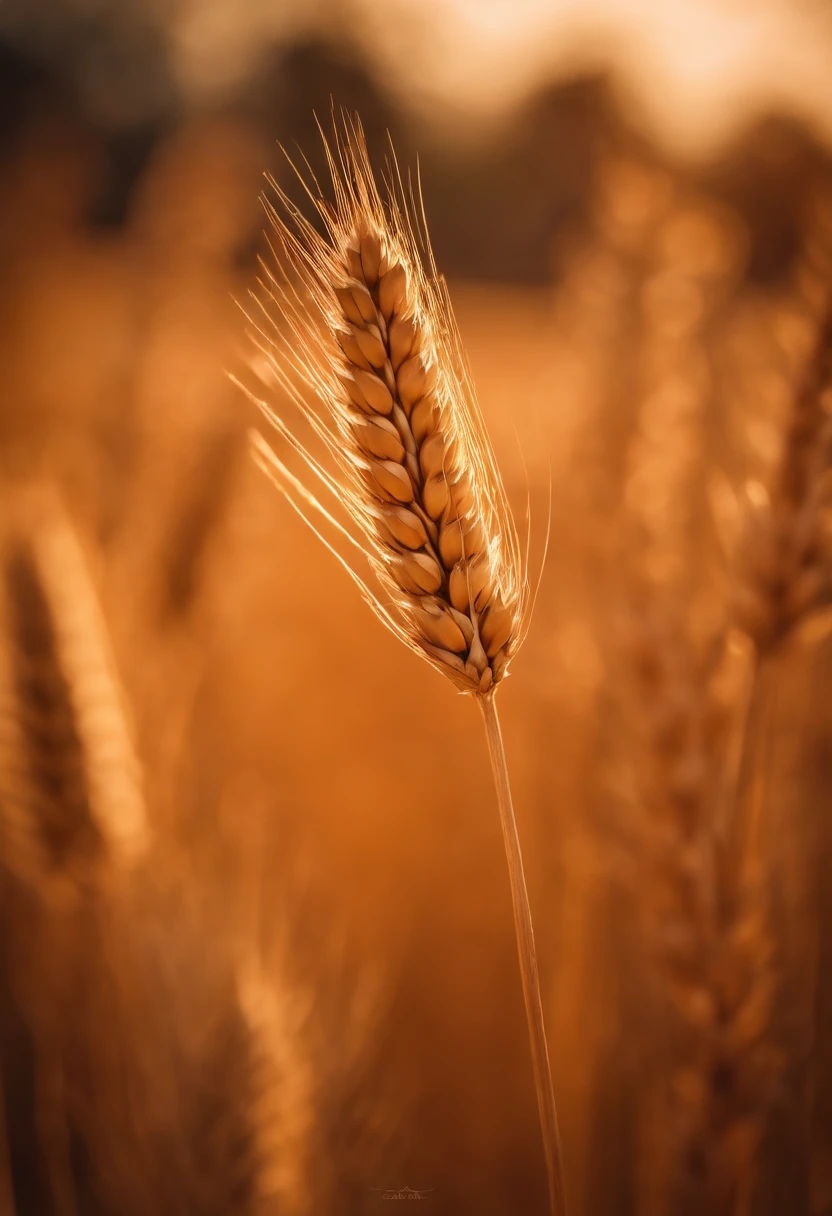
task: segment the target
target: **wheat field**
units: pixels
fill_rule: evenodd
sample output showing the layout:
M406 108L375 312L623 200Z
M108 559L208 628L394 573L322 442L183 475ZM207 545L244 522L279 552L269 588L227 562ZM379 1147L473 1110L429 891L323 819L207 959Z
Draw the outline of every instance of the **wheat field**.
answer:
M246 332L256 253L270 257L258 198L266 168L291 191L286 164L244 124L211 118L183 126L160 143L136 180L122 226L94 229L84 222L94 151L54 119L32 127L9 158L2 186L0 469L0 1082L0 1211L11 1216L364 1216L402 1198L450 1216L529 1216L546 1210L546 1178L500 829L480 722L456 687L398 643L250 457L252 427L287 461L287 436L269 432L234 377L281 416L295 417L293 394ZM511 510L529 544L534 609L499 702L534 925L570 1216L822 1216L832 1213L832 950L829 675L832 350L832 171L792 133L771 137L792 188L779 213L616 128L593 148L583 209L539 255L552 279L532 284L448 275L459 331Z

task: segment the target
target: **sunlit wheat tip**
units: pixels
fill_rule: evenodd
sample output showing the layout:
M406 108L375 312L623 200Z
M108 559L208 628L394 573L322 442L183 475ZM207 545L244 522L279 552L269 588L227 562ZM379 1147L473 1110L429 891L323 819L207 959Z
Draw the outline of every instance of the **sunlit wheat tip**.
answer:
M322 236L274 182L275 202L266 204L277 238L277 265L269 270L253 314L259 343L280 382L317 437L310 442L263 402L257 402L284 442L304 463L299 476L257 435L254 455L316 533L333 526L338 540L352 542L349 560L332 544L378 615L408 645L446 674L461 691L486 695L501 680L524 634L528 603L524 557L469 377L444 283L437 275L430 249L394 166L382 198L372 174L360 126L349 121L326 150L335 204L326 201L315 180L303 183L323 225ZM314 478L324 486L323 502L311 492ZM367 577L354 563L356 553L368 562ZM427 272L419 245L426 247Z

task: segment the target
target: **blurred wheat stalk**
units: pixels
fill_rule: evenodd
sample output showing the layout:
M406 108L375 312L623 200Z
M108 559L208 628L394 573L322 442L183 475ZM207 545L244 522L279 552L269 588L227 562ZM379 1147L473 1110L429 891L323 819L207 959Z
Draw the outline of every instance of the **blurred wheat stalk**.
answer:
M234 867L223 870L222 915L226 935L205 948L206 927L216 919L213 888L200 867L199 850L214 848L213 830L204 828L183 859L167 816L150 815L127 702L88 557L64 503L53 484L33 482L18 489L7 484L0 540L0 896L4 927L0 960L0 1207L4 1214L116 1212L131 1216L241 1212L306 1214L327 1204L326 1139L320 1123L350 1071L364 1062L369 1009L339 1011L337 1063L324 1073L332 1028L316 1045L310 1005L298 976L288 974L286 944L270 947L254 932L244 909L237 917L229 885ZM249 864L244 875L248 902L261 900L261 869Z
M527 629L529 604L524 556L473 389L444 281L437 274L426 231L414 214L394 164L385 201L376 187L359 122L347 120L326 150L336 204L326 202L315 181L307 188L327 235L323 237L274 182L277 205L268 208L279 247L277 265L269 274L263 297L257 298L259 342L282 386L320 442L323 456L307 445L294 427L262 402L257 402L288 448L301 457L306 477L298 477L257 433L252 439L256 459L297 511L341 560L374 612L403 643L450 679L460 691L476 696L483 715L503 830L552 1211L560 1216L565 1208L560 1142L544 1024L531 915L501 733L494 698ZM314 479L331 495L332 507L324 506L308 488ZM338 539L352 546L351 560L337 553ZM355 552L363 559L367 574L356 570ZM420 246L426 251L431 276L424 271ZM336 541L324 539L329 526Z
M760 827L770 753L772 700L780 655L813 613L829 603L829 395L832 388L832 309L828 203L813 215L795 295L805 331L814 333L798 366L770 490L754 479L736 501L713 476L714 427L723 426L711 370L701 368L702 352L712 351L732 273L731 258L707 258L708 247L731 250L722 217L691 201L675 206L658 237L658 250L672 250L674 225L699 224L701 241L677 242L677 256L657 265L643 299L658 291L681 304L677 324L670 308L646 317L642 332L643 403L630 453L632 472L627 486L629 519L636 525L636 615L629 636L629 692L639 712L631 724L632 754L644 817L645 929L671 1014L670 1060L665 1099L649 1113L644 1165L648 1211L744 1216L753 1210L760 1179L760 1154L784 1065L773 1027L777 982ZM729 564L720 571L712 553L716 542ZM712 502L701 499L710 485Z

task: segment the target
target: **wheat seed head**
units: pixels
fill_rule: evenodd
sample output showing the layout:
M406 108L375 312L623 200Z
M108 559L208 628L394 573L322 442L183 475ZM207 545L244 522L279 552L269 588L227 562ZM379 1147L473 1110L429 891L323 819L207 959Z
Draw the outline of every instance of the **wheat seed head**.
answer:
M303 460L303 473L298 478L259 434L253 437L255 456L292 504L322 537L327 527L336 529L334 549L379 617L400 639L449 677L461 691L485 696L497 687L525 633L529 603L526 561L473 389L444 281L438 276L420 211L392 159L382 192L375 183L359 121L346 118L325 147L334 198L329 202L312 174L299 175L316 211L321 233L273 180L266 208L276 236L275 265L268 268L255 302L255 339L277 380L311 426L311 444L263 401L257 402L287 448ZM315 478L326 492L323 503L309 489ZM343 557L338 547L349 542L350 557Z
M4 864L42 891L69 891L75 882L107 870L105 860L138 865L151 840L140 768L108 632L83 547L57 492L50 485L36 483L23 490L7 490L6 512L0 530L0 832Z

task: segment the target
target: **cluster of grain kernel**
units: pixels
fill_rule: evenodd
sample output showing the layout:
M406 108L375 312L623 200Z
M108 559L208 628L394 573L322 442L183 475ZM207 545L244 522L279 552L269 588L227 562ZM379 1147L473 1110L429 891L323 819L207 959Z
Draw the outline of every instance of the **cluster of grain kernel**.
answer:
M490 557L487 516L478 501L474 481L476 474L462 435L453 431L453 406L445 404L442 397L454 391L440 371L441 357L431 335L427 306L403 261L386 251L376 233L355 233L342 252L343 279L334 287L340 313L336 337L346 362L341 377L347 399L346 430L357 451L362 489L374 527L383 577L392 589L414 641L463 691L485 694L503 675L517 631L516 612L501 602Z

